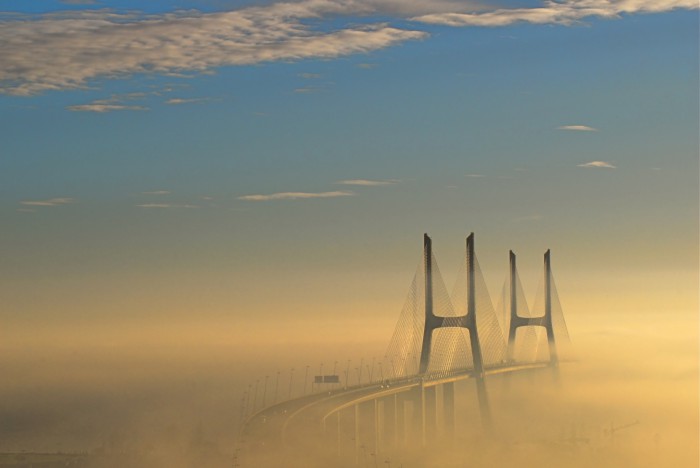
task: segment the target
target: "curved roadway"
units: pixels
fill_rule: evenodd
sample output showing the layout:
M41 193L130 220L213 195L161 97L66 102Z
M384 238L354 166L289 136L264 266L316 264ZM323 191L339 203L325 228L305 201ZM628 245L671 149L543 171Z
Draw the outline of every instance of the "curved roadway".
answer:
M252 415L245 421L241 433L241 440L247 453L247 458L254 457L254 464L260 466L271 466L282 463L286 466L308 466L308 462L302 463L304 453L308 454L324 439L323 428L325 418L337 411L364 402L391 395L406 392L421 385L428 387L473 378L473 371L463 371L449 375L413 377L405 379L396 379L365 385L332 390L278 403L263 409ZM492 375L516 372L547 367L548 363L505 365L486 369L486 375Z

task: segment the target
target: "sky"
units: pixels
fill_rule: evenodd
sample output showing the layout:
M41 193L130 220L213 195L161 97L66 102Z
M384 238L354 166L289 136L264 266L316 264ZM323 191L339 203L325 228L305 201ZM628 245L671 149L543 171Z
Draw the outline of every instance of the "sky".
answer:
M581 366L569 370L568 414L555 405L551 434L576 419L596 428L640 420L639 430L619 442L628 466L640 466L660 432L662 452L678 466L697 466L698 415L699 61L697 0L302 0L285 3L273 0L1 0L0 5L0 373L0 451L90 451L129 437L143 445L182 450L190 433L201 433L231 450L242 414L238 405L244 391L275 376L292 397L306 392L303 367L360 366L383 356L422 257L423 233L429 233L448 290L463 266L466 235L475 232L477 258L494 302L508 276L508 250L515 250L525 295L532 305L542 277L542 255L549 248L558 295ZM143 466L191 466L170 460ZM535 417L512 415L528 427Z
M492 292L499 291L506 276L507 251L516 250L525 288L534 296L545 250L549 247L565 312L574 323L587 323L593 317L640 312L697 313L698 267L698 2L686 0L439 1L421 2L407 0L197 1L5 1L0 4L0 173L0 295L3 342L22 347L57 341L131 342L292 342L310 339L388 341L421 254L423 232L430 233L448 284L463 260L464 237L475 231L479 260Z

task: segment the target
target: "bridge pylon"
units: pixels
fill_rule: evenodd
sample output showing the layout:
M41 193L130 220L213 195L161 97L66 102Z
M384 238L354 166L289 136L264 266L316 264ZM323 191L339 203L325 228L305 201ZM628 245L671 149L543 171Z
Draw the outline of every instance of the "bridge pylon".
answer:
M519 327L534 326L544 327L547 335L550 363L551 367L558 367L559 361L556 345L552 317L552 285L551 262L550 249L544 255L544 295L545 299L544 310L544 315L537 317L523 317L518 315L517 310L518 306L517 301L517 278L516 257L513 251L510 251L510 312L509 331L507 353L507 358L510 363L514 360L516 331Z
M476 377L482 379L484 375L484 368L482 352L478 335L476 316L474 235L472 232L466 239L467 251L467 280L468 284L467 307L467 314L457 317L446 317L434 315L433 300L432 255L432 241L428 235L424 234L425 307L425 318L419 368L419 375L426 374L429 367L433 333L436 329L454 327L467 329L469 334L473 365Z
M475 262L474 233L470 233L466 240L467 284L468 288L467 299L467 311L465 315L454 317L435 316L433 306L432 251L432 241L428 235L424 234L425 305L425 320L419 368L419 375L426 374L430 363L430 359L433 333L436 329L450 327L467 329L469 333L470 346L476 381L477 395L483 426L489 432L492 425L490 409L484 378L485 374L482 350L479 338L476 317L476 285ZM449 389L445 401L445 411L448 412L455 403L449 399L454 397L453 389ZM425 420L425 409L422 409L423 419ZM450 424L450 416L445 420ZM425 423L423 431L425 435Z

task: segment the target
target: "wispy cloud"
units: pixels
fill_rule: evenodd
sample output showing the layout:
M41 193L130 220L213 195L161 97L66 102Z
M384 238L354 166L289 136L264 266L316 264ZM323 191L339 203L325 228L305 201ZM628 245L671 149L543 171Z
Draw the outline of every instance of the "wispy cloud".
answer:
M186 204L164 203L145 203L143 204L138 204L135 206L142 208L154 208L158 209L179 208L199 208L199 205Z
M157 196L163 195L167 195L171 194L171 191L165 190L157 190L153 191L146 191L142 192L142 194L147 195L159 195Z
M84 10L22 17L0 23L0 64L0 92L17 95L31 95L47 91L86 87L89 81L99 77L123 77L138 73L179 74L186 72L198 74L210 72L213 67L256 64L264 62L301 60L312 58L330 58L373 51L408 41L428 37L426 32L392 27L384 23L351 26L339 29L313 28L305 20L345 14L369 14L374 8L364 2L332 0L304 0L249 7L226 12L204 13L189 10L156 15L140 15L132 12L120 13L110 10Z
M371 63L361 63L357 65L358 68L365 69L371 69L376 68L377 64Z
M473 173L469 173L471 174L465 174L465 177L472 178L482 178L486 176L483 174Z
M113 104L93 103L88 104L67 106L66 109L75 112L86 112L105 113L115 111L145 111L149 109L143 106L133 105Z
M120 94L113 94L108 98L94 100L87 104L67 106L67 110L78 112L91 112L102 113L114 111L124 111L129 110L144 111L149 109L145 106L133 104L125 104L135 101L142 101L150 95L160 93L157 91L153 92L135 92Z
M599 168L616 169L616 166L608 162L602 161L592 161L590 162L577 165L577 167L588 168Z
M367 179L351 179L338 181L337 180L336 184L344 185L357 186L382 186L395 185L401 181L397 179L381 179L377 180Z
M413 17L414 21L452 26L473 26L492 27L507 26L515 23L552 24L572 24L589 17L610 18L616 18L626 14L662 12L680 8L691 9L698 9L698 0L564 0L560 1L546 0L541 7L521 8L506 8L476 13L455 11L422 15Z
M563 126L557 127L557 130L573 131L594 132L599 130L597 129L589 126L583 125L565 125L567 126Z
M301 87L294 89L294 93L299 94L307 94L318 93L326 90L325 89L325 88L314 86L304 86L306 87Z
M75 203L75 199L71 198L62 197L60 198L54 198L42 200L28 200L20 201L20 205L31 206L43 206L47 207L58 206Z
M185 104L200 103L205 102L210 100L207 98L172 98L165 101L166 104L171 105L180 105Z
M254 201L290 200L297 200L341 197L354 196L355 192L343 191L331 191L327 192L283 192L268 194L245 195L237 198L241 200Z

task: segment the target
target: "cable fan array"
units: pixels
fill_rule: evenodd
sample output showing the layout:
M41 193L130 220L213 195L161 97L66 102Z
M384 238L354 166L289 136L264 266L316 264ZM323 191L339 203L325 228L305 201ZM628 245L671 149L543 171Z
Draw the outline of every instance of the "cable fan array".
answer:
M426 268L430 265L432 314L444 318L442 326L433 330L429 364L426 373L434 377L439 377L474 369L473 355L470 343L469 330L460 325L468 311L469 296L468 259L463 260L451 295L447 291L434 252L428 255L424 252L423 261L418 265L398 321L384 357L384 362L390 363L389 371L394 379L405 378L419 374L421 349L426 317ZM477 333L484 367L489 368L511 362L523 363L546 362L550 360L548 338L544 326L522 326L514 329L514 339L509 346L508 339L513 312L519 317L537 319L545 315L546 303L545 284L549 284L549 307L559 361L572 358L570 339L551 271L546 268L538 289L533 309L529 309L517 271L504 285L498 306L494 308L478 261L475 255L473 268L474 282L473 290Z

